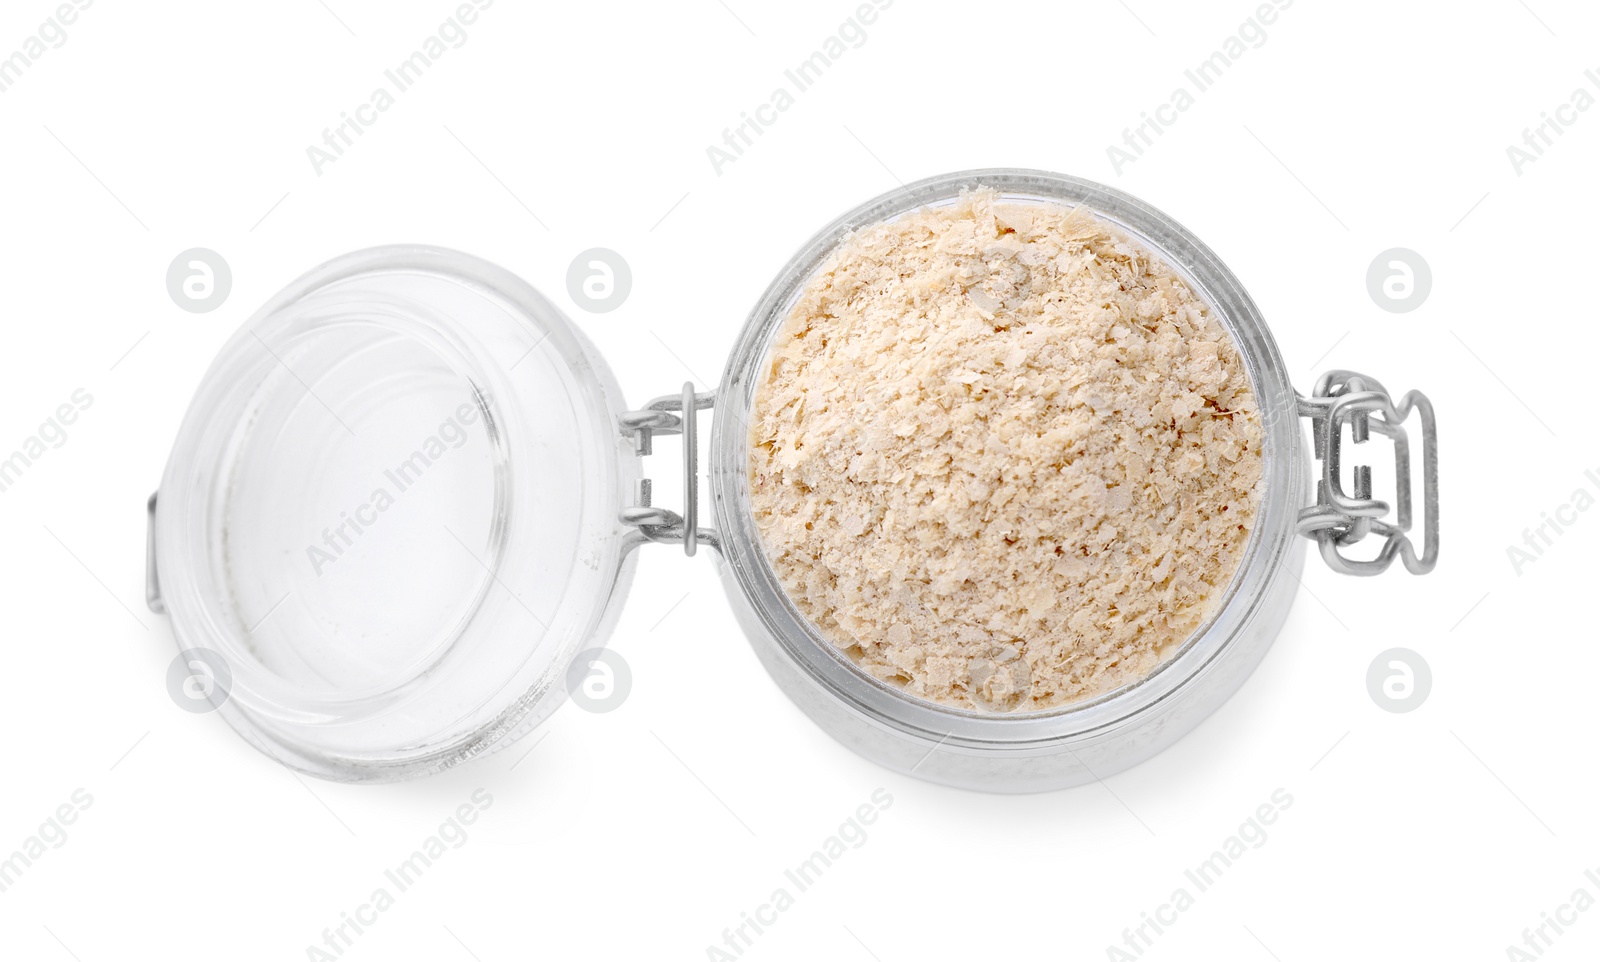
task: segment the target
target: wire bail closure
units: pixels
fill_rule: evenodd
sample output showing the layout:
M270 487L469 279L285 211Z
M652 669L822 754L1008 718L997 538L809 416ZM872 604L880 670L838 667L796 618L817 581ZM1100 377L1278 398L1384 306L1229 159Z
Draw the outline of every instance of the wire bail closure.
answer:
M1315 457L1322 465L1315 504L1299 511L1297 533L1317 541L1324 561L1336 572L1359 576L1380 575L1398 555L1411 574L1428 574L1436 565L1439 540L1436 425L1432 404L1420 391L1409 391L1397 404L1378 380L1352 371L1331 370L1318 377L1311 397L1298 396L1299 415L1311 419ZM1396 490L1395 521L1386 521L1391 505L1373 497L1370 464L1354 467L1354 493L1346 494L1340 482L1340 463L1343 443L1342 426L1348 420L1353 444L1365 443L1373 430L1394 441ZM1408 435L1402 424L1414 409L1421 419L1423 486L1423 551L1420 559L1408 535L1413 519ZM1358 543L1371 533L1386 539L1378 554L1370 560L1349 559L1340 549Z
M658 436L683 435L684 510L682 515L665 508L652 505L652 484L649 478L640 479L634 505L624 508L619 514L619 521L632 528L626 546L628 550L645 543L682 543L686 555L694 556L700 542L720 551L720 538L714 529L698 527L698 411L712 409L715 399L714 392L696 393L692 382L684 382L681 394L658 397L649 402L643 409L625 412L618 418L622 433L633 440L636 455L642 457L653 452L653 437Z

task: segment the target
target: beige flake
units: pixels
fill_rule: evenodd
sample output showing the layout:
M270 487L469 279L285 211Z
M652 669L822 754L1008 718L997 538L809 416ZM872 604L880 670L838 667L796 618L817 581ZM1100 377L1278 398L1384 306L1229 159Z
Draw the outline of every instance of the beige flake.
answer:
M1035 710L1092 697L1141 678L1175 650L1209 617L1239 563L1255 517L1262 471L1260 418L1239 351L1206 306L1167 264L1086 211L1055 205L1001 203L993 190L977 189L947 207L923 210L851 233L807 285L776 337L754 405L751 432L751 503L767 556L796 606L867 673L923 698L954 706Z

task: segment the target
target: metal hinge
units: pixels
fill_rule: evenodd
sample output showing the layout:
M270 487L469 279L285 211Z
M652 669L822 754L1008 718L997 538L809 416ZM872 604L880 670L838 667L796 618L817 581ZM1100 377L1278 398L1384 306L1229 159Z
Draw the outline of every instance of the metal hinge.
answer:
M1397 403L1376 379L1350 371L1336 370L1321 374L1310 397L1299 397L1299 414L1312 420L1315 458L1322 463L1315 504L1300 511L1297 532L1317 542L1326 563L1339 573L1366 576L1382 573L1398 555L1411 574L1427 574L1436 565L1439 540L1436 427L1433 409L1425 394L1411 390ZM1365 443L1373 430L1393 440L1395 453L1396 503L1393 522L1386 520L1391 506L1373 497L1370 465L1354 467L1354 495L1346 495L1339 478L1344 422L1350 422L1352 443ZM1408 535L1413 518L1408 437L1401 424L1414 408L1420 417L1422 437L1423 501L1423 551L1420 559ZM1386 539L1376 556L1367 561L1346 557L1339 549L1356 544L1371 533Z
M162 614L167 611L161 592L159 575L157 567L156 536L156 516L158 492L151 494L147 502L147 541L146 564L146 605L153 613Z
M633 440L636 454L641 457L653 453L653 436L683 435L684 510L682 515L651 504L651 482L649 478L639 480L635 504L620 511L619 520L634 529L626 546L628 550L645 543L682 543L686 555L693 556L700 542L720 550L719 536L714 529L698 527L698 466L697 439L698 411L711 409L714 404L714 392L696 393L691 382L685 382L681 394L663 396L650 401L644 409L626 412L619 417L621 432Z

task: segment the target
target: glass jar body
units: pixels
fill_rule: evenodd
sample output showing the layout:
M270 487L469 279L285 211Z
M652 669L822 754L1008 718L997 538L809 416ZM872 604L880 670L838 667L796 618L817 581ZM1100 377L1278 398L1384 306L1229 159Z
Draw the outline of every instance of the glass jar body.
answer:
M1050 790L1091 781L1145 760L1189 732L1242 685L1279 632L1293 599L1306 552L1295 532L1297 512L1309 499L1309 458L1302 438L1296 395L1270 333L1244 288L1214 253L1175 221L1139 200L1093 182L1043 172L1007 169L960 172L915 183L851 210L813 237L775 279L746 322L718 389L707 482L721 546L721 575L737 617L763 663L784 692L831 735L861 754L894 770L958 787L1007 792ZM1121 228L1180 272L1232 337L1245 363L1262 415L1263 486L1256 524L1239 569L1213 616L1177 652L1140 681L1094 699L1043 712L1006 714L969 711L921 701L867 675L812 626L788 599L765 555L750 506L748 448L750 412L771 342L810 277L849 231L921 208L953 203L963 189L979 185L995 188L1008 202L1080 205Z

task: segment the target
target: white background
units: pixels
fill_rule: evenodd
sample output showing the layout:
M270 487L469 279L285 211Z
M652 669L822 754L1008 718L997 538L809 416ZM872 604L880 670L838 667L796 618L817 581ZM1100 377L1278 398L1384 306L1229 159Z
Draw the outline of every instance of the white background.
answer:
M745 952L745 959L1101 958L1279 787L1295 800L1254 848L1143 954L1148 959L1496 959L1573 895L1600 860L1594 809L1596 630L1591 616L1600 511L1589 511L1519 576L1506 551L1600 472L1594 413L1594 222L1600 110L1586 112L1519 177L1505 151L1600 68L1599 11L1574 3L1297 3L1140 158L1118 175L1106 153L1254 11L1250 0L968 4L899 1L737 162L715 174L705 151L840 26L855 3L517 4L501 0L341 159L317 176L305 153L452 12L449 2L98 3L0 99L0 234L5 304L0 373L0 453L9 453L79 387L95 404L0 499L4 615L0 856L17 846L80 787L94 803L0 898L0 954L12 959L299 959L478 787L496 800L470 833L344 953L344 958L499 960L590 956L700 959L879 787L895 801L854 848ZM175 648L167 622L142 606L144 511L190 393L221 342L275 290L326 258L369 245L413 240L460 248L510 267L563 306L600 347L634 400L716 379L744 315L793 249L836 214L905 180L980 165L1042 167L1109 182L1168 211L1219 252L1261 304L1302 391L1323 367L1351 367L1432 396L1442 423L1444 553L1432 576L1341 579L1312 559L1289 624L1241 692L1176 748L1103 784L1031 797L993 797L931 786L875 768L821 734L771 685L732 621L709 560L648 550L614 643L635 674L631 699L611 715L568 710L512 749L417 784L355 788L299 778L248 748L218 718L180 712L163 684ZM593 245L621 251L635 272L632 297L614 314L586 314L565 293L567 263ZM180 312L163 282L173 256L196 245L221 251L235 273L231 299L209 315ZM1434 271L1431 297L1411 314L1380 311L1366 291L1367 264L1396 245L1420 251ZM1374 655L1402 644L1432 664L1433 694L1409 715L1379 710L1364 681ZM11 0L0 11L0 57L18 48L55 7L44 0ZM1600 911L1590 909L1544 953L1578 960L1600 951Z

